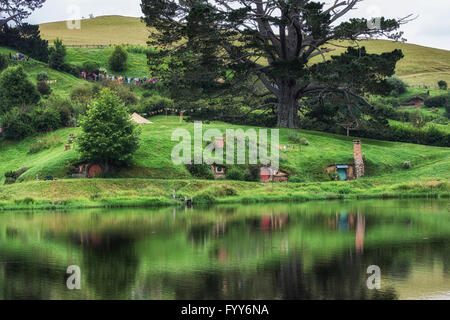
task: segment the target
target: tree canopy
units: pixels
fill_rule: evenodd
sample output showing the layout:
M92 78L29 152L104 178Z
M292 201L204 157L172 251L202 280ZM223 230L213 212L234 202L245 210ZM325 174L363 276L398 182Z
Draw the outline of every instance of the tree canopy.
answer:
M25 19L36 9L40 8L46 0L0 0L0 27L6 24L10 21L14 21L17 24L19 24Z
M298 111L311 101L316 102L331 97L339 96L349 100L348 109L353 108L353 113L360 111L360 102L351 103L358 99L365 102L364 94L369 93L389 94L392 88L385 79L394 74L396 63L404 56L400 50L378 55L367 53L365 49L359 47L357 41L382 36L399 41L403 34L397 30L409 19L388 19L381 17L374 21L363 18L344 21L345 16L363 0L334 1L330 4L307 0L287 0L283 1L269 0L141 0L144 19L151 31L149 44L159 48L158 52L148 54L153 70L160 71L160 76L196 84L192 77L211 81L228 78L231 72L232 83L240 83L251 76L256 77L264 86L264 90L254 95L273 95L276 99L279 127L298 128ZM340 46L350 46L340 41L350 41L353 45L342 55L327 59L325 54ZM171 67L157 69L162 65Z

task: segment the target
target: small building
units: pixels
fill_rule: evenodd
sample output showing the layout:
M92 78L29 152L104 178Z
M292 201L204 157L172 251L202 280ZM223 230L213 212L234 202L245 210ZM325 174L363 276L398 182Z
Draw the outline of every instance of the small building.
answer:
M151 124L153 123L136 113L133 113L131 116L132 121L138 124Z
M211 167L211 171L212 170L216 180L220 180L225 179L226 170L225 166L216 164L213 164L209 167Z
M414 96L416 97L412 97L404 101L404 102L406 105L410 105L419 106L424 104L425 100L425 99L419 96Z
M283 171L279 170L274 170L273 168L269 167L261 167L260 172L261 183L262 182L287 182L289 178L289 174Z
M363 177L365 173L365 169L362 155L361 142L358 140L354 140L354 164L338 164L332 165L326 168L326 171L329 175L333 172L339 176L339 181L354 180Z
M102 174L103 170L102 166L97 164L81 164L77 166L76 167L76 173L72 173L72 178L94 178L98 177Z
M337 173L340 181L353 180L355 179L354 170L354 165L350 165L340 164L338 165L333 165L326 168L326 171L329 175L333 172Z

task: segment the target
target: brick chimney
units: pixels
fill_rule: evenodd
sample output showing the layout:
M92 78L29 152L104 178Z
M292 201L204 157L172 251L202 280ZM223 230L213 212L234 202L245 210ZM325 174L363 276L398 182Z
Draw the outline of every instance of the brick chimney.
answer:
M365 170L364 166L364 162L362 156L361 142L359 140L355 140L354 143L354 159L355 169L356 179L364 177Z

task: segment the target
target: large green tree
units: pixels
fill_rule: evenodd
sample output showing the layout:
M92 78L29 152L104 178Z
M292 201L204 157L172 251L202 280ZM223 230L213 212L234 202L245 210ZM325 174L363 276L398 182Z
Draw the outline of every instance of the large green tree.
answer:
M120 165L130 161L134 153L139 148L139 130L132 121L127 109L119 97L108 89L103 89L95 100L88 106L87 115L81 119L81 127L83 132L79 138L79 147L84 160L98 162L107 166L112 165Z
M322 100L329 96L339 95L351 101L364 98L365 93L388 93L392 90L385 78L393 75L397 61L403 57L402 52L397 50L379 55L369 54L361 47L350 48L340 56L327 60L325 54L344 44L338 41L348 40L354 43L358 40L382 36L397 40L403 36L398 30L402 23L407 22L407 18L397 20L381 18L373 20L363 18L344 21L345 16L363 0L333 1L327 5L316 1L302 0L141 0L144 19L151 31L149 44L159 48L158 53L149 54L154 71L159 70L158 76L176 78L196 84L190 77L195 74L199 78L212 80L227 77L227 72L232 71L234 83L242 83L242 79L255 76L264 84L265 92L255 92L259 95L271 94L277 100L278 126L296 128L299 122L298 111L311 101ZM361 103L348 103L349 109ZM316 57L323 60L317 62ZM172 68L175 63L178 68ZM355 107L355 112L361 108Z
M17 66L13 67L9 67L0 74L0 114L9 111L11 108L35 104L40 100L40 96L36 88L28 78L22 66Z
M54 47L49 48L49 67L56 70L64 71L67 69L65 61L65 59L67 52L66 48L63 44L62 40L58 38L54 40Z

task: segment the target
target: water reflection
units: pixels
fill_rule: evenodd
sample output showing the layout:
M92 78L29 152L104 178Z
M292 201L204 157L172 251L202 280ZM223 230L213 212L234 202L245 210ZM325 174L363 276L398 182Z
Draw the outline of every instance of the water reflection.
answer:
M439 298L450 296L450 219L445 201L400 201L320 202L300 204L278 204L247 206L222 206L208 209L188 208L101 210L66 212L5 212L0 215L0 299L266 299L382 299ZM82 276L82 291L69 291L65 286L67 266L80 265ZM367 269L371 265L378 265L382 272L382 290L367 290Z

